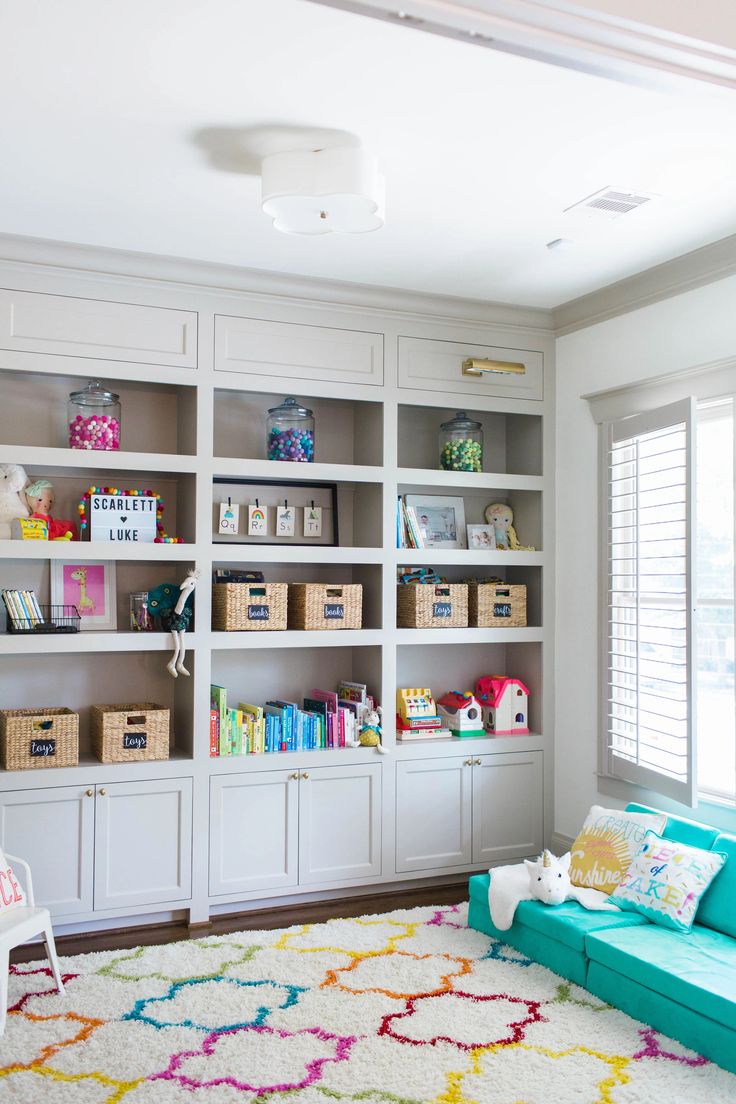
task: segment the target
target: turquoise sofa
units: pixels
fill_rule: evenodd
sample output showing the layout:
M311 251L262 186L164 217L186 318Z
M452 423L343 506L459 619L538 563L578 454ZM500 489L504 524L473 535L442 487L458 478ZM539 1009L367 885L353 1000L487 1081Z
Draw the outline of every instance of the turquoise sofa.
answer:
M488 904L489 874L471 876L468 925L513 947L562 976L588 989L600 998L673 1038L736 1074L736 837L683 818L669 817L663 835L668 839L727 853L729 859L703 897L691 934L679 933L654 924L635 913L588 912L574 901L553 908L532 900L519 904L511 930L501 932L492 925ZM653 812L645 806L629 804L627 811Z

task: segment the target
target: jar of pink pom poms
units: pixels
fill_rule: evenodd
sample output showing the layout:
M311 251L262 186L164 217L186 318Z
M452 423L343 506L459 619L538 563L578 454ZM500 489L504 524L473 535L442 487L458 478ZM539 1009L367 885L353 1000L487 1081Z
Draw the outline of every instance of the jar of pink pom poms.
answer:
M86 387L70 394L68 402L68 444L71 449L102 450L116 450L120 448L121 417L121 407L119 395L107 390L96 380L90 380Z

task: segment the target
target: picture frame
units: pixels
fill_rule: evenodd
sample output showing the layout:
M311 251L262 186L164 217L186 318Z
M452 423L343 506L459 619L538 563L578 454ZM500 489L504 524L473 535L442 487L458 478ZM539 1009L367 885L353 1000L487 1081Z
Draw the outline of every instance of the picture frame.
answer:
M308 546L337 546L339 541L337 484L333 482L309 481L268 480L214 476L213 482L212 531L214 544ZM237 533L220 533L219 528L219 503L227 500L240 507L240 525ZM265 533L248 535L248 506L257 503L267 513ZM306 536L304 530L304 507L314 507L322 513L319 535ZM279 527L279 519L285 506L293 509L291 525Z
M470 524L466 526L467 534L467 544L469 549L482 551L483 550L491 551L496 549L496 544L495 529L493 525L483 524Z
M110 561L51 561L51 605L74 605L80 613L80 631L94 631L117 630L116 564Z
M450 497L442 495L406 494L405 499L406 507L413 507L424 548L453 549L467 549L464 501L461 497Z

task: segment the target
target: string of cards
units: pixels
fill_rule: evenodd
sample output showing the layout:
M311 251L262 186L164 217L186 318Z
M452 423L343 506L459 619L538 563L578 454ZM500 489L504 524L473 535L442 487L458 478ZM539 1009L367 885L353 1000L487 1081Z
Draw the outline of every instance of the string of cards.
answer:
M291 506L285 501L283 505L272 507L261 505L257 499L255 503L247 505L246 531L248 536L266 536L269 531L269 514L275 509L275 532L277 537L293 537L297 535L319 538L322 534L322 507L311 503L303 507ZM229 500L219 505L219 533L233 535L240 531L240 505ZM297 534L297 526L301 520L302 534Z

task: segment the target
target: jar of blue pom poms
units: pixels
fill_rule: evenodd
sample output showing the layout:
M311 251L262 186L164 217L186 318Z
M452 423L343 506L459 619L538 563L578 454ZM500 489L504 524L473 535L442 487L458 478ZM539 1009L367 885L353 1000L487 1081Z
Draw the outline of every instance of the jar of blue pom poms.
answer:
M302 462L314 462L315 420L312 410L302 406L294 397L287 397L280 405L268 410L267 425L267 459L272 460Z

